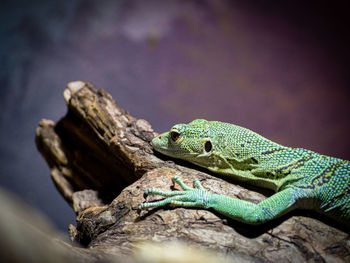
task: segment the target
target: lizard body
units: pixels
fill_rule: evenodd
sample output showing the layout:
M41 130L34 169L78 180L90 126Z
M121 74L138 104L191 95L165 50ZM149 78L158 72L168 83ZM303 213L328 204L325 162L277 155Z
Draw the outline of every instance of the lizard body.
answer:
M177 176L172 179L182 187L183 191L164 192L157 189L148 189L145 194L160 195L167 197L160 201L141 204L139 208L159 207L168 204L174 206L187 207L210 208L230 218L250 224L257 224L266 222L296 208L314 209L323 212L347 225L350 223L350 162L340 159L319 154L306 149L286 147L271 141L248 129L235 125L227 123L197 119L188 124L176 124L171 130L156 137L152 140L153 147L157 151L168 156L185 160L207 169L215 173L227 175L241 181L245 181L257 186L271 189L277 192L265 200L257 204L251 202L211 193L205 190L197 180L194 183L195 188L188 187Z

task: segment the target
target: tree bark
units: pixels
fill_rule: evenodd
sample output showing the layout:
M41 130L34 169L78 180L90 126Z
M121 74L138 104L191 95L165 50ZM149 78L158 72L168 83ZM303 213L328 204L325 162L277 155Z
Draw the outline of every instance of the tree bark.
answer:
M169 208L155 209L139 212L136 207L145 200L143 194L146 189L154 187L169 191L172 190L171 176L178 175L190 186L196 177L208 191L259 203L271 193L232 181L228 178L221 178L195 166L154 153L150 142L157 134L146 120L137 119L119 107L108 93L102 89L98 89L88 82L76 81L68 84L63 95L68 106L68 114L57 123L43 119L36 130L36 144L51 169L51 176L57 188L65 199L72 207L77 215L77 227L70 226L71 237L93 251L116 255L129 255L140 241L168 242L179 241L199 249L205 249L238 262L276 262L350 262L350 235L342 228L318 215L307 212L295 212L272 222L261 226L250 226L230 220L213 212L199 209ZM160 197L148 197L149 201Z

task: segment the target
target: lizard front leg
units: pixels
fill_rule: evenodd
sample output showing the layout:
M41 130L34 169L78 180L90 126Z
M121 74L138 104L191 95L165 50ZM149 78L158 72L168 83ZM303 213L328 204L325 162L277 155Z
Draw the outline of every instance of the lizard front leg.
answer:
M165 199L154 202L149 202L139 205L139 209L144 209L154 207L161 207L168 204L175 207L193 207L206 209L211 208L219 213L236 220L249 224L260 224L275 218L283 214L292 209L296 199L295 189L288 188L275 194L261 202L257 204L247 201L211 193L204 189L197 179L194 182L194 189L188 186L179 178L176 176L171 179L180 185L183 191L177 191L167 192L156 189L149 189L144 193L147 195L160 195L166 197ZM298 197L303 196L299 192Z
M167 198L160 201L152 202L147 202L139 205L138 209L144 209L154 207L160 207L169 204L172 206L183 207L209 208L208 203L209 205L209 197L211 194L203 188L199 181L197 180L194 181L194 188L187 186L179 177L175 176L171 179L174 183L178 183L183 190L177 191L167 192L157 189L152 188L145 191L145 195L160 195Z

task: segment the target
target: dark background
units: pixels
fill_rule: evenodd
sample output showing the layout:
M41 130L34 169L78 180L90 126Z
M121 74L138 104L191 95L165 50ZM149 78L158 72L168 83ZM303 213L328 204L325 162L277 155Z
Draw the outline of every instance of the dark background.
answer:
M307 148L325 154L350 160L350 107L349 77L350 55L349 8L345 1L139 1L132 0L118 1L12 1L0 1L0 180L1 186L15 193L28 203L38 208L52 220L60 229L66 231L68 224L74 222L74 213L53 186L46 163L37 151L34 143L35 129L41 118L57 120L65 114L66 108L62 95L66 83L75 80L87 80L111 93L118 103L136 117L147 119L158 133L167 130L175 123L188 122L196 118L226 121L247 127L277 142L290 146Z

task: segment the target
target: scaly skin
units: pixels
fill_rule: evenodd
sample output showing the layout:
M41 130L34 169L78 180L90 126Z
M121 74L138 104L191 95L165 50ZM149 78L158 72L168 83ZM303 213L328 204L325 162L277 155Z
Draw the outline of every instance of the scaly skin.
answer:
M273 142L245 128L222 122L197 119L188 124L177 124L168 132L164 133L153 139L152 143L155 150L168 156L188 161L216 173L227 175L241 181L246 181L254 185L275 190L277 193L257 204L246 201L210 193L203 188L198 181L194 182L194 188L187 187L178 177L174 177L173 181L178 183L184 191L163 192L157 189L148 189L145 194L154 195L161 195L167 198L160 201L141 204L139 208L159 207L168 204L173 206L186 207L211 208L224 215L236 220L250 224L257 224L266 222L296 208L314 209L323 212L347 225L350 225L350 162L336 158L321 155L305 149L286 147Z

